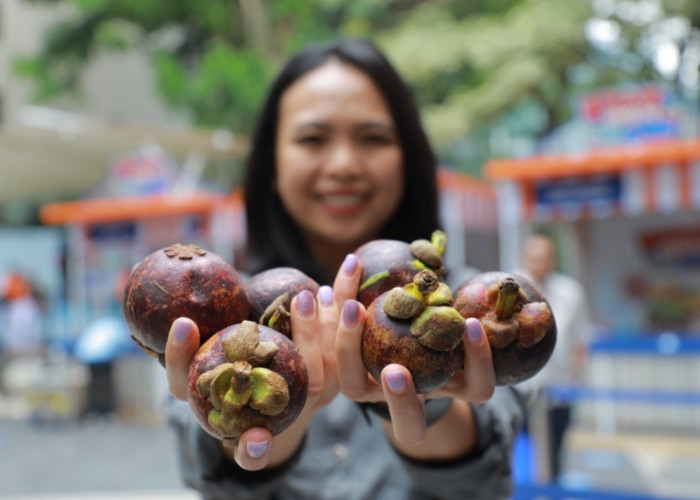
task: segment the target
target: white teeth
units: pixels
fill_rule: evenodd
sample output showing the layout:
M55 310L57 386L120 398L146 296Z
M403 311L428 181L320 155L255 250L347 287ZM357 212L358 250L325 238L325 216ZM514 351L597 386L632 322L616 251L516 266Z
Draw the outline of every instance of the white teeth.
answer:
M324 203L331 205L342 207L350 206L358 204L362 201L362 197L359 195L327 195L322 197Z

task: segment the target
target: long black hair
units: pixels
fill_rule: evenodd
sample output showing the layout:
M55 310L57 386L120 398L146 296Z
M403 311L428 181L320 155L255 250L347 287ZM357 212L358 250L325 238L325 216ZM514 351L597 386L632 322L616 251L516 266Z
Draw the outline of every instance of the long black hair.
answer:
M436 176L437 160L422 126L417 108L409 89L392 65L376 46L367 40L348 38L324 44L316 44L309 46L290 59L272 83L262 110L251 145L244 184L248 241L247 257L250 273L274 266L289 266L297 268L320 282L326 282L329 277L325 277L307 247L299 229L284 208L278 195L270 187L275 174L276 142L280 102L286 89L304 75L334 58L351 65L364 72L375 83L386 102L395 124L403 154L405 185L403 198L396 212L381 230L380 237L405 241L428 237L439 226L437 183Z

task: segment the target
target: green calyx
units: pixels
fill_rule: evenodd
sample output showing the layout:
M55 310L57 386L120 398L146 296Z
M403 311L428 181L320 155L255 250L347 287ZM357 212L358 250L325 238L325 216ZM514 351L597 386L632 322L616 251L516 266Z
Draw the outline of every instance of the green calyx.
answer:
M288 337L291 337L291 315L286 305L290 302L289 297L289 292L285 292L277 297L265 310L259 320L259 324L269 327L283 334Z
M422 239L418 239L411 242L410 246L410 250L413 256L424 264L425 266L434 270L439 270L443 268L443 257L447 242L446 234L443 231L437 230L432 233L430 240Z
M285 378L268 368L260 366L270 361L277 353L279 349L274 342L260 342L258 327L253 321L243 321L235 333L222 341L225 362L202 374L198 378L196 384L197 391L200 396L208 399L212 406L208 416L208 422L222 434L226 439L236 441L244 429L239 429L237 416L246 406L265 415L275 416L285 410L290 400L288 385Z
M423 346L440 351L449 351L457 347L462 340L464 332L464 320L457 310L452 307L453 301L453 296L448 286L440 281L435 273L429 270L423 270L415 276L413 282L401 287L396 287L389 292L384 300L383 307L384 313L393 318L411 320L410 332Z
M410 330L411 332L423 346L440 351L450 351L459 345L463 338L465 329L464 319L457 310L450 306L427 306L420 315L413 319Z

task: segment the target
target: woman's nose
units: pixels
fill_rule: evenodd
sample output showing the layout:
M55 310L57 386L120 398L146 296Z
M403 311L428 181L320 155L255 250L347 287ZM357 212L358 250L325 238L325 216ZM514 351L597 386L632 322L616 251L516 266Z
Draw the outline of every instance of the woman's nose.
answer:
M355 147L351 143L343 142L332 146L329 152L326 163L326 169L330 172L338 174L356 173L360 171L361 167L360 157Z

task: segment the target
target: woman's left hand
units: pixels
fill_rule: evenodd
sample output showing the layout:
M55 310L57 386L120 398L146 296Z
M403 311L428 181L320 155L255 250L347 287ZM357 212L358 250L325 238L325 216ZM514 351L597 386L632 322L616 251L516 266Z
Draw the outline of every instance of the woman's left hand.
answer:
M367 311L359 302L349 299L344 302L336 339L336 352L340 390L347 397L358 402L386 402L391 416L393 435L397 442L407 446L412 446L422 443L428 434L425 416L425 399L450 397L461 402L483 402L491 397L495 389L495 377L490 347L479 321L475 319L465 320L464 342L465 352L464 369L459 371L439 390L423 395L417 393L409 371L400 364L389 364L382 371L380 385L368 373L361 356L361 337Z

